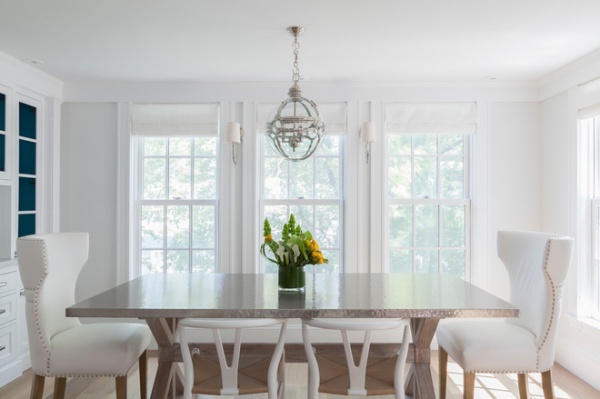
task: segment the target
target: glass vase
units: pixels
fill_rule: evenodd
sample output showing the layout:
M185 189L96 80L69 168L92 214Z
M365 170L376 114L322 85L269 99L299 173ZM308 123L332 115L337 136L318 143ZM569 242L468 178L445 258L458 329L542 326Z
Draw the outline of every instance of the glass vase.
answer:
M278 278L279 290L284 291L304 291L305 287L305 271L304 266L300 267L293 267L279 266L278 271Z

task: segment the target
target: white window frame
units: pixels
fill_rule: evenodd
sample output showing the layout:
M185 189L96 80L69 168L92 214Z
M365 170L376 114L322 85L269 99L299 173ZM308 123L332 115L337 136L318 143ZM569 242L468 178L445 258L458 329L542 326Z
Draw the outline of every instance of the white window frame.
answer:
M261 121L261 115L259 110L257 117L258 158L257 169L259 178L258 185L259 224L258 228L260 233L257 236L259 240L258 247L262 242L262 227L266 216L264 210L266 205L281 206L292 206L301 205L305 206L310 205L314 206L325 205L336 205L339 209L339 265L340 263L339 273L345 273L347 268L345 260L347 249L346 251L347 236L345 219L347 216L346 208L347 196L347 184L346 180L348 175L347 170L348 157L347 142L348 135L346 126L343 132L338 132L334 134L340 137L339 144L340 153L339 160L339 177L340 184L339 191L340 199L266 199L263 197L265 188L264 161L265 163L265 146L270 145L266 141L265 135L260 133ZM265 273L263 256L259 256L256 273ZM277 104L259 104L258 109L271 106L276 108ZM303 230L309 230L315 235L314 227L302 225ZM343 102L346 109L344 119L347 118L347 103ZM288 172L288 188L290 180L290 175ZM326 135L328 125L326 119ZM314 237L318 242L320 238ZM343 124L347 126L345 119ZM322 246L321 249L328 249ZM308 269L309 272L314 269ZM323 156L326 158L331 156Z
M383 246L384 272L390 272L389 217L389 207L395 205L410 205L413 207L420 205L438 205L438 220L441 220L440 210L443 205L461 205L465 206L465 273L464 277L466 281L470 281L471 277L471 261L472 257L471 248L472 226L471 221L472 217L471 210L471 177L472 139L471 135L463 134L464 142L463 165L464 169L463 182L464 191L469 195L464 198L449 199L429 198L391 199L388 195L388 187L389 177L388 173L389 155L389 151L384 151L383 184L382 197L383 201L383 218L384 222L383 227ZM440 243L437 247L423 248L419 248L425 250L435 250L440 251L444 249L441 245L441 230L438 225L438 242ZM436 154L437 178L436 183L439 192L439 178L440 174L439 165L439 154ZM441 272L441 264L442 258L438 256L438 272ZM414 231L415 227L413 211L413 245L415 237ZM443 132L438 133L431 133L430 135L440 136L446 134ZM415 258L413 257L412 271L415 272ZM387 136L397 134L395 133L385 133L385 139L387 143ZM411 163L414 163L414 159L411 155Z
M141 270L141 251L142 253L140 232L141 210L143 206L161 206L165 208L172 206L187 206L189 210L189 244L187 248L190 251L189 256L189 263L191 269L193 253L191 249L208 249L206 248L193 248L192 243L193 221L192 210L194 206L213 206L215 217L214 233L215 241L214 248L209 248L215 252L215 272L219 272L218 265L219 267L218 235L219 227L219 202L218 198L220 174L218 166L220 161L219 158L219 143L218 136L215 136L216 142L215 149L216 153L215 160L217 166L216 181L216 198L211 200L203 199L186 199L172 198L159 200L155 199L142 199L143 185L143 162L144 158L143 151L143 139L150 138L142 136L133 136L133 146L135 154L136 171L135 178L135 193L133 203L133 233L134 239L132 243L133 253L132 252L133 263L137 270L137 275L142 275ZM176 158L190 158L192 163L191 167L194 171L193 161L197 158L214 158L205 156L182 156L180 155L170 156L168 154L163 157L167 160L166 165L166 187L169 188L169 159ZM163 260L166 266L168 248L164 242L162 247L153 249L164 251L163 256ZM175 136L165 136L160 138L170 139L181 138ZM190 139L208 136L186 136L185 138ZM190 184L190 186L193 182L194 177L192 174ZM168 235L164 230L164 237Z
M381 112L384 139L387 143L387 136L396 134L405 135L428 134L443 135L448 134L465 136L464 143L464 188L465 198L459 199L390 199L388 195L388 166L389 162L388 151L383 151L381 195L382 213L382 272L390 272L389 257L390 248L389 241L389 208L392 202L417 204L422 203L434 203L439 205L460 203L465 205L465 271L464 278L470 282L473 274L472 267L473 256L471 246L473 233L472 228L473 219L471 201L473 191L471 183L473 175L472 165L474 136L477 131L478 115L477 102L418 102L396 103L384 103ZM441 250L439 245L434 249ZM439 179L439 168L437 175ZM438 235L440 226L438 224Z
M158 134L152 130L152 123L143 123L139 125L148 133L133 132L136 128L134 122L136 111L132 109L135 105L125 104L121 105L122 120L120 126L127 126L130 160L129 213L129 257L128 278L132 279L141 276L141 261L140 212L141 208L140 201L142 191L143 179L141 175L143 158L141 141L137 137L156 137L179 138L214 137L216 141L216 198L209 200L175 200L178 204L190 205L215 205L215 243L214 247L215 257L215 272L220 272L219 266L220 254L220 203L222 171L220 133L220 111L221 105L217 103L206 103L207 107L199 109L199 116L192 115L184 109L183 118L172 119L168 114L166 118L159 118L166 124L159 124L166 134ZM145 200L145 204L163 204L174 201L174 200ZM168 129L170 123L174 123L175 129L180 129L181 134ZM143 111L138 114L141 119L146 118L148 114ZM190 241L191 237L193 218L190 212ZM198 109L204 104L190 104L192 108ZM162 106L159 104L149 104L149 108ZM154 115L150 114L149 122L156 120ZM167 104L166 108L173 106L177 107L177 104ZM189 245L190 257L192 256L192 246ZM159 110L158 115L165 114L164 110ZM168 186L168 172L166 177ZM126 147L124 142L122 147Z
M580 220L587 221L580 225L580 234L582 238L580 245L581 268L580 273L580 286L578 290L578 315L585 318L589 317L600 322L600 209L600 115L592 118L580 119L578 125L579 155L579 181L580 193L579 210Z

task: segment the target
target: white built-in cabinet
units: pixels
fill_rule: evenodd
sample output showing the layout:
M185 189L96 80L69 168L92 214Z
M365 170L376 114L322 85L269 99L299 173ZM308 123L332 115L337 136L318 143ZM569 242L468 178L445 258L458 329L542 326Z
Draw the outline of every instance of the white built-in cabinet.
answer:
M25 317L25 300L15 252L17 237L40 232L42 220L41 194L43 122L43 98L19 87L13 87L0 81L0 387L17 378L30 366L27 327Z

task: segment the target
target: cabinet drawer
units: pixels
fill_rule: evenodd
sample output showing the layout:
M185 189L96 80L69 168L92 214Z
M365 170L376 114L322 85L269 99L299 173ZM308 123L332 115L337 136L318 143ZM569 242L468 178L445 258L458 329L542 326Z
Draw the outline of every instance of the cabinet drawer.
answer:
M16 357L16 334L17 324L11 324L4 327L0 328L0 365L4 365L12 360Z
M6 295L0 295L0 327L4 323L8 322L16 318L16 310L18 297L17 293L13 293Z
M13 271L5 273L0 273L0 294L11 291L17 289L17 271Z

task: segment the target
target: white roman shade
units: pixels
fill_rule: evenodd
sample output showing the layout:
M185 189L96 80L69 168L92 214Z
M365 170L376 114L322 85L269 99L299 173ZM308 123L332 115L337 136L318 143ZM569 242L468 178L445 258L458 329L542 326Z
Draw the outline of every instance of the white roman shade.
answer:
M132 135L155 136L218 136L219 108L219 103L205 103L203 104L132 104L131 111Z
M317 107L325 124L325 135L335 135L346 134L346 122L347 118L346 111L347 108L346 103L317 103ZM257 108L257 128L259 133L263 133L265 130L265 125L269 117L273 115L280 104L278 103L265 103L259 105Z
M386 133L405 133L410 134L414 133L457 134L472 134L476 133L477 127L477 107L475 102L461 102L459 103L390 103L385 105L384 112L384 125Z
M594 104L594 105L583 108L579 110L578 115L578 119L582 119L580 120L592 118L599 116L600 116L600 104Z

